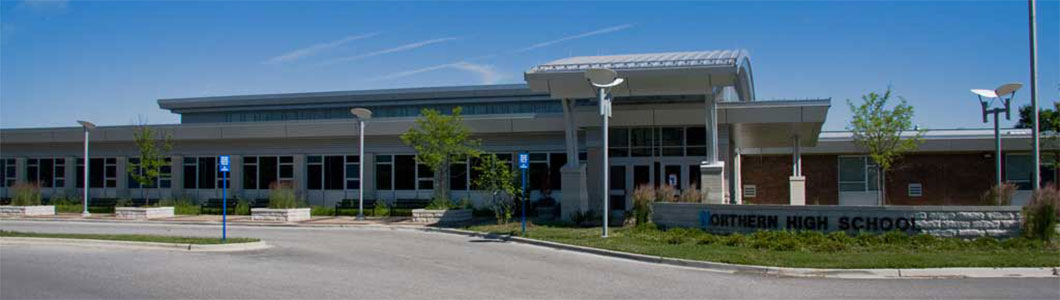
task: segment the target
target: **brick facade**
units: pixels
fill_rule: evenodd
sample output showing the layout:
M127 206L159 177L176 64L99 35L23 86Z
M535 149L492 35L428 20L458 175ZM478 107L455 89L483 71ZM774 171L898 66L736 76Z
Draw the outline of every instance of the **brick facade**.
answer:
M980 196L992 186L994 173L994 159L984 153L936 153L932 154L917 154L904 156L887 174L888 205L976 205L980 203ZM756 185L757 197L744 198L744 202L750 204L788 204L789 198L788 178L792 172L792 160L790 155L747 155L742 158L741 167L743 185ZM803 155L803 174L806 179L806 204L811 205L837 205L839 198L838 183L838 155ZM910 183L918 183L922 185L923 195L919 197L909 197L907 188Z

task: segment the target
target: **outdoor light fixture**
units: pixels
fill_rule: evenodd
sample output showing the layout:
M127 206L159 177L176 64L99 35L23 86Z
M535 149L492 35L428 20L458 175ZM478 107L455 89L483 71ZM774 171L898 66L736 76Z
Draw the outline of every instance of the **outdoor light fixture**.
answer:
M89 188L89 138L89 131L95 129L96 125L88 121L78 120L77 122L83 127L84 133L84 159L83 174L84 172L83 181L83 211L82 215L86 217L91 215L88 210Z
M359 130L359 145L358 168L358 194L359 206L357 220L364 220L363 208L364 184L363 176L364 160L364 128L365 120L370 119L372 115L371 111L365 108L354 108L350 110L351 113L357 121Z
M597 94L599 98L600 112L603 121L602 126L602 132L603 174L602 178L603 186L603 216L602 237L608 237L609 199L609 164L608 121L612 114L612 110L611 105L612 97L610 89L623 83L624 79L618 77L615 71L608 69L589 69L584 74L593 87L597 88Z
M1004 113L1007 120L1010 120L1010 105L1015 93L1022 85L1021 83L1009 83L1000 86L994 90L978 89L972 89L971 92L977 95L981 105L983 123L988 123L988 115L993 114L994 118L995 153L995 177L997 186L1001 186L1002 182L1001 170L1002 166L1001 154L1001 143L999 131L1000 113ZM1001 203L1001 193L997 193L997 203ZM993 105L995 98L999 104Z

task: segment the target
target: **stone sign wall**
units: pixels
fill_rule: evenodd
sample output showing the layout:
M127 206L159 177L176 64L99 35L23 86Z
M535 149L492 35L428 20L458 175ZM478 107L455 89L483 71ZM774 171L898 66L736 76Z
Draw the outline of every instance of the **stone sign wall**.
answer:
M810 230L826 232L841 231L856 233L860 231L880 233L897 230L913 234L923 233L937 236L969 238L986 236L997 237L1015 237L1020 233L1021 217L1019 207L988 206L840 206L733 205L688 203L654 203L652 220L663 227L694 227L717 233L750 232L761 230Z

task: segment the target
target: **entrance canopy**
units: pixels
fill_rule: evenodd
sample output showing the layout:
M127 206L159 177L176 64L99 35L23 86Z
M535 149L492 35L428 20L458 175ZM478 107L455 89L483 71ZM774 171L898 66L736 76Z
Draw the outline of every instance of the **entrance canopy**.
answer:
M585 70L596 68L605 68L615 70L619 76L625 79L625 83L611 90L616 97L637 96L689 95L713 94L715 87L733 86L740 101L750 101L754 99L753 79L748 54L741 50L719 50L715 51L681 52L621 55L572 57L554 61L534 67L525 73L524 77L530 88L535 91L550 93L553 98L564 99L591 98L595 97L595 90L584 77Z

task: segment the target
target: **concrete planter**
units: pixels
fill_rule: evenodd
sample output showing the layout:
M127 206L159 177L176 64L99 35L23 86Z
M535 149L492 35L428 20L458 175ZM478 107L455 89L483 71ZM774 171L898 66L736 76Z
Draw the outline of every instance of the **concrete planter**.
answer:
M269 221L292 222L297 222L307 220L309 220L311 216L310 212L310 208L273 209L267 208L251 208L251 220L256 221Z
M117 219L136 220L143 220L161 218L171 218L175 216L174 211L174 207L171 206L167 207L115 207L115 216Z
M439 223L457 223L472 221L472 209L440 210L415 209L412 212L412 222L432 224Z
M15 216L23 217L26 216L36 216L55 215L55 206L51 205L40 205L36 206L0 206L0 216L6 216L4 217Z

